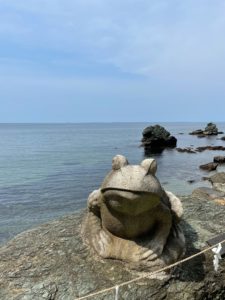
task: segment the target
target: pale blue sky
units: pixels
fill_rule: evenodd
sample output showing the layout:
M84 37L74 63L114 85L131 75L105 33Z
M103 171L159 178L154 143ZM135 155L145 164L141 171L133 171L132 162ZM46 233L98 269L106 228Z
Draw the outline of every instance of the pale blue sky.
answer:
M224 121L225 109L225 0L68 0L0 0L0 122L81 122L146 121L150 122L163 121Z

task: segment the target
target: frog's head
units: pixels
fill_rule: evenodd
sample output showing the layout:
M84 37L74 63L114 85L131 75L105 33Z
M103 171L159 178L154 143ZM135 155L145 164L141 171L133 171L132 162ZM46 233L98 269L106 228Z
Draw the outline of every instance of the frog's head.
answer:
M146 159L142 161L140 165L130 165L125 157L121 155L118 155L113 158L112 165L112 170L106 177L102 184L101 189L103 200L109 209L122 213L132 215L137 215L146 211L154 207L159 204L162 193L162 188L158 180L155 176L157 165L155 159Z

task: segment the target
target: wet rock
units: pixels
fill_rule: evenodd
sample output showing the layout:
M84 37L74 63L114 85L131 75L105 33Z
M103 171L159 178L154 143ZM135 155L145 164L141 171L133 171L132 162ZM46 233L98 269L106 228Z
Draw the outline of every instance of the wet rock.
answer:
M225 183L225 172L221 172L217 173L213 175L210 177L210 182L211 180L212 184L217 183Z
M146 150L146 154L149 152L160 152L164 149L168 147L172 147L170 148L176 147L177 139L173 136L171 136L169 132L163 127L159 125L154 125L156 126L149 126L144 129L142 133L143 137L141 146L143 146Z
M225 141L225 136L224 136L220 138L222 139L221 140Z
M225 147L221 146L201 146L203 147L198 147L194 150L198 152L202 152L206 150L217 151L217 150L224 151L225 151Z
M223 132L219 131L218 130L217 125L211 122L209 123L208 123L204 130L200 129L194 131L189 133L189 134L193 135L197 135L200 138L211 135L217 135L222 133Z
M186 181L191 184L195 182L197 180L191 179Z
M219 172L221 173L218 173L210 177L210 181L212 184L213 188L219 191L224 192L225 192L225 173L223 172Z
M80 231L80 226L83 218L83 214L72 214L19 235L0 248L0 299L21 300L37 300L46 299L63 300L74 299L110 287L146 274L145 272L138 272L125 264L115 260L105 259L100 258L82 243ZM217 299L225 299L225 261L221 259L219 270L215 273L212 262L214 254L210 251L184 263L173 269L166 276L162 274L125 285L119 289L119 299L127 299L134 300L141 299L166 300ZM211 201L206 201L199 197L188 196L182 198L185 219L181 223L187 239L187 246L186 257L194 254L206 247L206 241L224 231L225 222L223 209ZM110 292L89 298L96 300L115 300L115 288Z
M216 135L218 134L218 130L216 124L215 124L211 122L210 124L209 122L205 128L203 133L206 135Z
M191 135L199 135L203 134L203 130L201 129L197 129L199 130L196 130L192 132L188 133Z
M189 147L185 147L187 148L176 148L177 151L181 153L196 153L196 152L193 148Z
M218 168L218 163L211 162L203 165L200 165L199 168L203 170L210 171L216 170L217 166Z
M207 187L200 187L194 190L193 189L192 195L193 197L197 197L205 200L206 201L210 200L223 199L221 198L225 197L225 193L218 191L215 190L211 188Z
M213 160L215 163L225 163L225 156L215 156Z

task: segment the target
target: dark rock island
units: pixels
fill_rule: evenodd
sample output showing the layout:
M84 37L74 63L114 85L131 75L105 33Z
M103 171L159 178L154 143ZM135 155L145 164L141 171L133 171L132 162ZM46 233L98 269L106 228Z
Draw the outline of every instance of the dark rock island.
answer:
M165 148L169 147L171 148L176 147L177 141L177 139L173 136L163 127L159 125L155 125L153 126L149 126L144 129L142 133L143 137L141 146L145 147L146 153L162 152Z

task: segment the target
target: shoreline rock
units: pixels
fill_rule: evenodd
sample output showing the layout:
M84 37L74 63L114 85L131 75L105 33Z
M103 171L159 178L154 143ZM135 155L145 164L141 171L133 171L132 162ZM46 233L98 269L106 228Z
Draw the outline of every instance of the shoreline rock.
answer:
M153 126L149 126L144 129L142 133L143 137L141 141L142 142L141 147L142 145L145 149L146 156L148 153L161 152L166 148L172 148L176 147L177 141L177 139L173 136L163 127L159 125L155 125Z
M220 164L225 163L225 156L215 156L213 160L215 163L219 163Z
M207 171L211 171L216 170L219 164L214 162L209 162L211 163L204 164L199 166L200 169Z
M195 135L199 137L200 138L213 135L223 134L223 132L219 131L218 130L217 125L211 122L207 124L204 130L200 129L195 130L189 133L191 135Z
M225 147L223 146L201 146L196 148L190 147L180 148L176 148L177 151L181 153L193 153L202 152L206 150L215 151L225 151Z
M111 287L144 274L147 274L145 270L139 272L134 269L130 269L128 265L119 261L101 258L83 244L80 233L81 224L84 216L84 212L66 216L42 225L34 229L21 233L0 248L0 299L21 300L34 300L47 299L62 300L75 299L106 288ZM119 298L135 300L139 299L168 300L177 299L225 299L225 261L221 259L219 270L215 273L212 262L214 254L210 251L180 265L165 276L161 274L152 279L142 279L119 289ZM201 195L181 197L184 208L184 218L181 225L184 230L187 241L186 257L194 254L207 247L206 241L224 231L225 224L223 207L212 201L206 201ZM111 292L97 296L91 299L99 300L105 299L110 300L115 298L115 290Z

